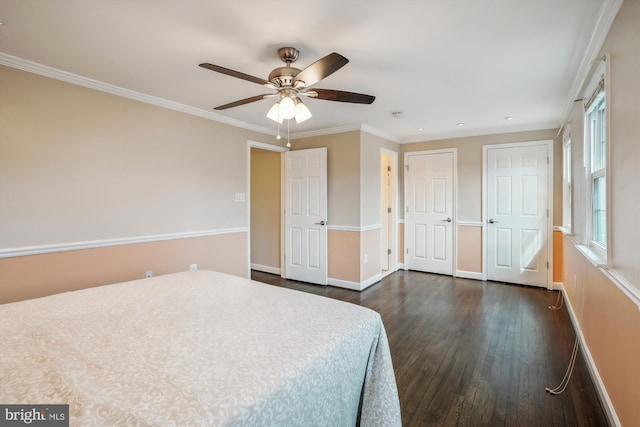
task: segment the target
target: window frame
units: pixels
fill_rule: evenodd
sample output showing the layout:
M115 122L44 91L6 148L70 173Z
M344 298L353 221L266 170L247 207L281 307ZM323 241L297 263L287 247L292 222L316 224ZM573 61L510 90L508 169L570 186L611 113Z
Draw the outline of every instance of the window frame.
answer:
M610 112L608 107L610 103L609 94L608 64L606 60L598 67L590 84L584 92L584 131L583 144L585 180L585 243L599 265L608 265L610 257L611 216L610 201L611 198L609 180L607 176L610 160ZM604 223L599 228L596 210L604 210ZM604 191L603 203L598 203L596 192L599 188ZM603 187L596 185L600 179L604 179ZM595 233L598 233L603 234L602 238Z
M563 192L562 201L563 203L562 226L566 234L572 234L573 204L573 170L572 163L573 159L572 151L571 124L567 124L564 129L563 136Z
M589 127L588 140L590 159L588 171L590 195L590 207L588 216L589 242L590 246L595 246L600 253L606 251L607 243L607 218L606 199L607 195L606 186L607 175L606 160L606 148L607 144L606 137L606 97L603 89L597 95L585 114L587 118L584 123ZM599 195L599 191L604 191L604 206ZM604 178L604 188L597 183ZM604 224L600 223L600 216L604 216Z

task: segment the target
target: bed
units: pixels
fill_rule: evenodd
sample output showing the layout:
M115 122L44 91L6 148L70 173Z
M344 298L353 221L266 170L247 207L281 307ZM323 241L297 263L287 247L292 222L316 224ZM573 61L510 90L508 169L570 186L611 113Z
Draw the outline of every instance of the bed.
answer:
M7 404L69 404L70 425L210 426L401 426L397 389L385 329L378 313L363 307L323 297L277 287L217 272L199 270L173 274L70 292L26 301L0 305L0 402Z

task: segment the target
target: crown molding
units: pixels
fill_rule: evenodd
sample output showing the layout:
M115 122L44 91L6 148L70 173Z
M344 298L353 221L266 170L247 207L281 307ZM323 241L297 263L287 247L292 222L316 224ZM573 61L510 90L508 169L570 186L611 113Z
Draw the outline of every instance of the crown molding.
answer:
M3 65L35 74L95 90L153 105L192 115L233 126L269 135L274 135L273 129L271 129L226 117L209 111L153 96L89 78L27 60L4 53L0 51L0 65Z

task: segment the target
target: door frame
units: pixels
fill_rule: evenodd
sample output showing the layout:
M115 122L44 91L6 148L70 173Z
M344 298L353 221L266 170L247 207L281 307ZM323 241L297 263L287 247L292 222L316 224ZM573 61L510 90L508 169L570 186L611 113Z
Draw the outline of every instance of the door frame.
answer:
M398 221L399 215L398 178L398 152L393 151L385 148L380 148L380 161L382 161L382 155L384 154L390 157L392 166L391 177L390 200L390 204L392 208L392 219L389 232L391 234L392 256L391 263L392 263L386 273L384 273L382 277L384 277L398 270L398 261L399 257L398 250ZM384 238L381 233L381 238L380 247L382 244L382 239Z
M289 148L251 140L247 140L247 167L246 196L247 232L247 277L251 278L251 202L251 149L254 148L270 151L280 152L281 153L289 151ZM283 245L284 239L284 231L283 227L284 221L283 213L284 201L282 197L283 193L284 179L283 175L284 171L284 162L282 154L281 156L280 168L281 180L281 194L280 221L281 227L280 239L281 243L280 266L280 270L279 274L283 277L284 269L284 249Z
M452 210L453 214L452 229L452 245L451 249L452 271L452 277L457 277L457 232L458 210L458 204L457 200L458 194L458 151L456 147L449 148L404 152L404 175L403 179L404 191L404 227L404 260L403 267L405 271L409 269L407 256L409 239L408 235L410 227L407 219L408 207L407 203L408 197L409 179L408 164L409 156L436 154L451 153L453 157L453 165L452 174L453 178L452 189L452 201L453 205Z
M554 170L554 149L553 140L548 139L546 140L540 140L510 143L483 145L482 170L482 243L483 271L482 276L484 281L488 279L488 217L487 213L488 193L488 152L490 149L507 148L517 148L537 146L546 146L548 159L547 172L547 207L548 211L547 220L547 260L549 267L547 270L547 289L553 289L553 218L554 208L553 204L554 188L553 176Z

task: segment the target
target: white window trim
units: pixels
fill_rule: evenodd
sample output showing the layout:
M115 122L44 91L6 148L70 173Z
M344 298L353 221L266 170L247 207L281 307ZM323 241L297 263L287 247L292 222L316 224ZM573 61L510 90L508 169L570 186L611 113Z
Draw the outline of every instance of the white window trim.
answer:
M562 204L563 208L562 221L562 226L564 234L572 234L573 210L573 182L572 151L571 124L569 123L564 127L563 138L563 189Z
M610 88L610 76L609 55L605 54L604 59L597 68L590 83L583 92L583 99L587 100L595 91L600 82L604 77L605 119L606 156L604 169L592 172L592 152L590 123L586 119L588 111L584 111L584 137L583 146L585 173L585 212L582 212L585 216L585 249L589 252L589 256L597 265L605 267L610 266L611 256L611 226L612 222L611 199L611 180L607 178L605 182L606 202L606 242L604 246L593 239L594 228L593 215L593 181L594 175L607 175L607 171L610 171L611 124L610 117L611 93Z

